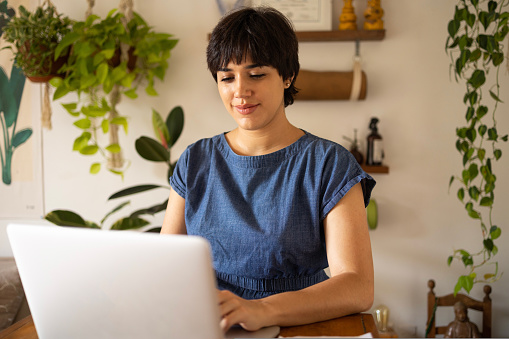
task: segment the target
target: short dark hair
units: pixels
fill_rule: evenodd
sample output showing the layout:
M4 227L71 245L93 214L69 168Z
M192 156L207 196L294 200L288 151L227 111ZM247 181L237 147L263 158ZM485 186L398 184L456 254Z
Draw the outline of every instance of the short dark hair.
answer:
M284 89L284 103L285 107L292 104L295 96L298 92L294 85L300 67L298 57L298 41L291 22L281 13L272 7L246 7L231 12L222 18L212 32L207 49L207 60L208 68L217 83L217 72L232 62L239 64L249 56L254 63L266 66L271 66L277 69L283 80L293 78L289 88Z

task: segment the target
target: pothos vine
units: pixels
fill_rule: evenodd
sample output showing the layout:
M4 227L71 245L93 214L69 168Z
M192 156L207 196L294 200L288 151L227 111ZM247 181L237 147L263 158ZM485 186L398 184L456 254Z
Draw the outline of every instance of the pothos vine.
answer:
M454 290L455 295L463 288L468 294L476 282L493 283L503 275L498 269L498 263L493 257L499 252L495 242L501 235L501 228L493 221L493 208L495 200L495 189L496 185L495 164L502 156L501 143L508 141L508 135L502 136L497 125L496 113L501 103L499 78L503 62L506 58L503 43L509 31L509 15L508 10L509 0L490 1L474 0L460 0L455 8L453 19L448 22L448 35L445 49L451 59L451 70L454 74L456 81L464 83L466 91L462 101L466 104L465 125L456 129L457 140L456 147L462 156L463 168L460 175L453 175L450 180L449 187L458 182L457 196L464 205L466 211L471 218L479 222L482 238L482 247L474 253L463 249L455 250L448 258L448 266L455 260L459 260L468 269L468 273L459 277ZM478 273L481 268L483 273Z

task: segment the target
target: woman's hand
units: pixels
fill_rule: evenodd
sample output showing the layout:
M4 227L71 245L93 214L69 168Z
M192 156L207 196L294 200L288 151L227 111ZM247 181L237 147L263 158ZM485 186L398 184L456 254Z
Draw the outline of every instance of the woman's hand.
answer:
M218 295L221 320L220 324L223 331L225 332L233 325L238 324L248 331L255 331L270 324L266 323L268 314L268 313L262 300L247 300L239 297L229 291L219 291Z

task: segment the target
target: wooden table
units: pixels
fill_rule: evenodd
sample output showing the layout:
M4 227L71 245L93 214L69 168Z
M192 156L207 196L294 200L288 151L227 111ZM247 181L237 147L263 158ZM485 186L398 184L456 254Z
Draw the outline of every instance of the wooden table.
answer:
M358 336L371 332L374 338L378 338L379 334L375 324L374 319L370 313L361 313L307 325L284 327L281 328L280 336L284 337L303 336ZM35 327L31 316L29 316L16 323L4 330L0 332L0 338L5 339L38 339Z

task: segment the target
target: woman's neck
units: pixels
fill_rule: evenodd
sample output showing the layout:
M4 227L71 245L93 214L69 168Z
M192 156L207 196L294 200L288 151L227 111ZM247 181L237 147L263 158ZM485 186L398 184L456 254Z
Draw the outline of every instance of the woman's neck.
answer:
M289 122L276 130L268 129L252 131L239 128L233 130L225 135L227 141L233 151L238 155L253 156L263 155L275 152L292 144L305 134L303 131L292 125Z

